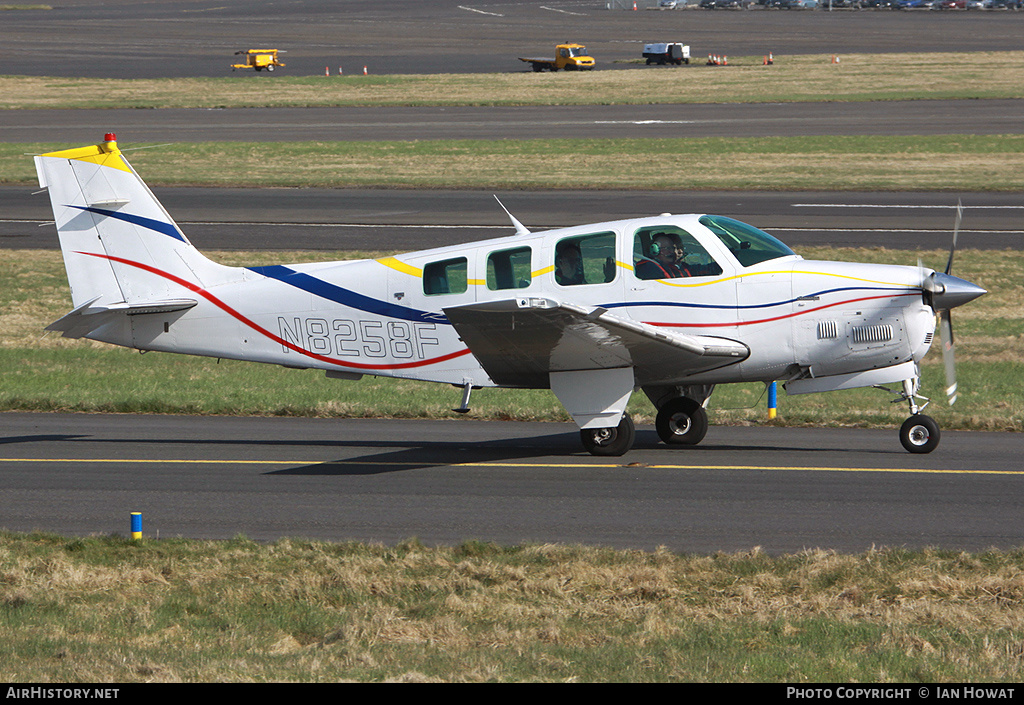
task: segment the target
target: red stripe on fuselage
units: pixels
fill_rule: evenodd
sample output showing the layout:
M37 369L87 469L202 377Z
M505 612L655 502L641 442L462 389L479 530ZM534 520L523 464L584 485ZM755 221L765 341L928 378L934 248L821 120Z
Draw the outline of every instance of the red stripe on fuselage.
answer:
M697 328L730 327L736 327L766 323L787 319L834 307L867 301L896 297L915 296L920 296L920 292L908 292L908 293L856 298L828 304L805 310L773 317L749 321L740 321L720 323L678 323L651 321L643 321L650 325L664 327Z
M318 354L304 349L270 332L244 316L201 287L177 276L145 264L110 255L85 252L76 253L106 259L137 268L165 278L203 297L230 315L254 330L287 348L316 360L355 369L372 370L399 370L435 364L459 357L471 353L468 348L431 359L406 363L377 365L364 363L355 363Z

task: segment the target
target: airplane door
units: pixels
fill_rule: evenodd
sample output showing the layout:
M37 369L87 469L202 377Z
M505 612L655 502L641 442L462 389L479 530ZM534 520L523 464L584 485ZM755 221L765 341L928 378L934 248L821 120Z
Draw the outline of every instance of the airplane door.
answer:
M767 368L785 367L793 362L796 356L794 341L795 320L799 311L805 309L810 302L793 300L792 274L787 272L749 273L737 278L737 314L741 329L745 329L750 337L750 346L753 352L750 366L757 367L759 362Z

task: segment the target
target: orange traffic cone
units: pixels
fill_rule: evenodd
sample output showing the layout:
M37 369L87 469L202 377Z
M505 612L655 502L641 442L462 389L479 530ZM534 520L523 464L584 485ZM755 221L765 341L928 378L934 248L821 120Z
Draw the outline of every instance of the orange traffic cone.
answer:
M368 72L367 67L365 64L364 67L363 71L364 75L368 75Z
M329 76L329 67L325 66L325 76Z

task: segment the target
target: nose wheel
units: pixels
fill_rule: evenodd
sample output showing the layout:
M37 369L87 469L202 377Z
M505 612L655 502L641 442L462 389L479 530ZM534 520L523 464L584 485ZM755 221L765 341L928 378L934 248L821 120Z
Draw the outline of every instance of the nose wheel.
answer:
M905 421L900 430L900 441L904 448L911 453L921 454L930 453L938 446L940 439L940 432L938 424L929 416L922 414L915 414Z

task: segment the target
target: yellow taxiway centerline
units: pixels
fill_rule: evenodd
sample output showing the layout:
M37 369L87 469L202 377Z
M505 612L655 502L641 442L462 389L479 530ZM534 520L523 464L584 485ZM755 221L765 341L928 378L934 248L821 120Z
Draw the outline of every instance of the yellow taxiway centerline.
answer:
M424 465L432 466L514 468L562 468L645 469L676 470L742 470L767 471L858 472L925 474L1024 475L1024 470L954 469L801 466L743 465L694 465L637 463L619 464L595 463L525 463L494 461L455 463L442 463L427 461ZM47 458L0 458L0 462L13 463L25 462L56 463L165 464L252 465L293 466L298 465L338 465L409 466L412 461L366 461L357 459L339 460L257 460L201 459Z

